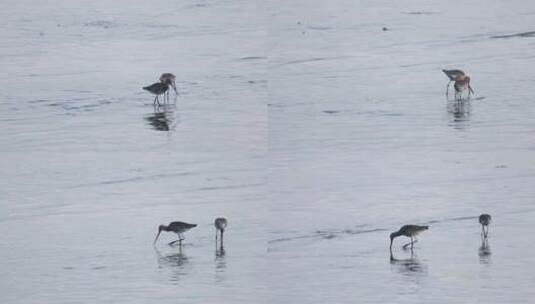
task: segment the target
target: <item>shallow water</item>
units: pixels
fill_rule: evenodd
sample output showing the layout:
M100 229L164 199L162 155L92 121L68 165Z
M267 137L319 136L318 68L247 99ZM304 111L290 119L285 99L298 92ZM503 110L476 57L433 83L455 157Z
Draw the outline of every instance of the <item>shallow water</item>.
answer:
M0 222L0 267L5 273L0 282L0 303L177 303L212 303L525 303L534 297L534 246L531 241L535 172L535 112L533 102L535 5L529 1L502 2L424 1L333 1L256 2L244 1L154 1L141 3L93 1L39 3L7 0L0 11L0 84ZM468 102L447 101L444 95L447 79L440 71L444 68L462 68L470 73L476 95ZM175 72L180 95L161 107L153 107L151 96L140 88L157 80L161 72ZM413 253L400 249L405 240L397 239L392 258L388 251L388 234L405 223L428 224L431 228L420 236ZM166 245L175 236L164 234L155 249L152 244L158 225L176 219L200 225L187 233L183 249ZM213 218L223 215L230 219L223 252L215 250ZM483 212L494 215L488 244L482 244L477 216Z

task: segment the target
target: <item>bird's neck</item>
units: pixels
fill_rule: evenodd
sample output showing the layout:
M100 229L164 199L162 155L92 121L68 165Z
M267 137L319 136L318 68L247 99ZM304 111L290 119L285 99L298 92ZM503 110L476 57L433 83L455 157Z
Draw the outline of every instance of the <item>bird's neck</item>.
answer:
M401 231L397 231L393 233L392 234L392 238L395 238L402 235Z

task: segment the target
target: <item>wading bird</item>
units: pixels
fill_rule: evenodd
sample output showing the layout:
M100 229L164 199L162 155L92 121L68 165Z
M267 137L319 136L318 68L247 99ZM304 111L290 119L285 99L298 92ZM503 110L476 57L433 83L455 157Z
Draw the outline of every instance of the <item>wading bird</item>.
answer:
M163 94L168 91L169 85L169 81L165 82L167 83L155 83L149 86L143 87L143 89L157 96L155 97L154 101L154 103L155 105L157 101L159 105L159 103L158 96Z
M488 234L488 225L490 224L491 220L491 215L487 214L481 214L479 217L479 222L482 226L482 234L484 238L487 238Z
M197 226L196 224L191 224L183 222L177 221L176 222L172 222L168 225L160 225L158 228L158 232L154 241L153 244L155 244L159 236L162 231L173 232L177 234L179 238L178 240L169 243L169 245L171 245L177 242L181 243L184 238L182 234L187 231Z
M392 246L394 238L398 237L399 236L405 236L410 238L411 242L403 246L403 248L406 248L406 246L410 245L412 251L414 242L414 237L421 232L428 229L429 228L428 226L410 225L404 225L397 231L390 234L390 241L391 239L390 247L390 251L392 251Z
M446 96L448 96L449 90L449 85L454 81L455 96L460 99L461 95L464 90L468 89L468 97L474 92L470 84L470 78L464 71L456 69L450 70L444 70L443 68L442 72L443 71L449 79L446 90Z
M175 80L176 82L176 77L174 74L170 73L163 73L160 77L159 79L161 83L168 83L174 90L176 95L178 95L177 88L176 90L176 85ZM167 97L169 93L170 92L167 92Z
M216 229L216 242L217 244L218 236L218 231L220 235L221 248L222 246L223 248L223 234L225 229L227 225L227 219L222 217L218 217L220 218L216 218L214 222L214 225Z

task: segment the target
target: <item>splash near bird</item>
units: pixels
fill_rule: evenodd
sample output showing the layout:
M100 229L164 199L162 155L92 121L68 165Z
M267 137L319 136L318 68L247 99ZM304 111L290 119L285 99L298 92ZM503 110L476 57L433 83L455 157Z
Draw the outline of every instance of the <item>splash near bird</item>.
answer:
M220 234L220 237L221 247L223 247L223 235L224 231L227 226L227 219L223 217L218 217L220 218L216 218L214 222L214 225L216 229L216 244L218 239L218 234Z
M390 247L390 251L392 251L392 247L393 241L396 237L403 236L409 237L411 240L411 242L403 246L403 248L406 248L406 246L410 245L412 251L414 242L415 242L414 237L423 231L428 229L429 227L430 226L408 225L404 225L397 231L390 234L390 241L391 239Z
M491 221L491 215L487 214L481 214L479 217L479 223L481 224L482 228L482 234L484 238L487 238L488 234L488 227Z
M463 91L468 89L468 97L475 92L470 85L470 78L464 71L456 69L451 70L447 70L443 69L443 71L449 79L446 90L446 96L448 96L449 91L449 87L452 81L454 83L455 95L456 99L460 99Z
M172 222L168 225L160 225L158 228L158 232L154 241L153 244L156 244L156 242L159 236L162 231L173 232L177 234L179 238L178 240L169 243L170 246L178 241L180 245L183 240L184 240L183 233L197 226L196 224L191 224L183 222L177 221L176 222Z

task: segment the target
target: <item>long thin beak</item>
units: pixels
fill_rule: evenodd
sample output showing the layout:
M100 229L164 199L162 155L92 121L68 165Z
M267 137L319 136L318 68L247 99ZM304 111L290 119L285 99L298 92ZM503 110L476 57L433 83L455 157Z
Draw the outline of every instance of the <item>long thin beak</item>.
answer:
M159 230L153 243L153 245L157 243L156 242L161 232L161 230Z

